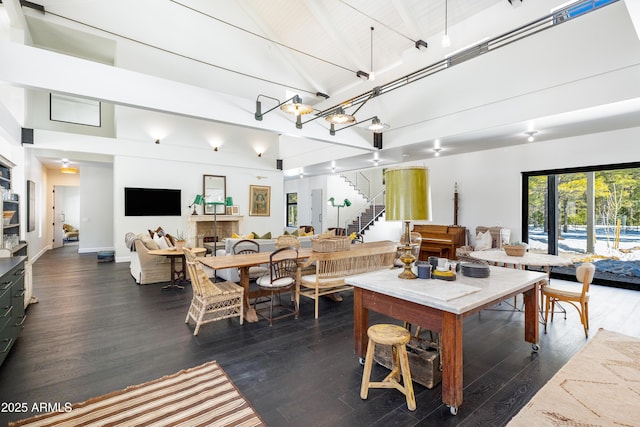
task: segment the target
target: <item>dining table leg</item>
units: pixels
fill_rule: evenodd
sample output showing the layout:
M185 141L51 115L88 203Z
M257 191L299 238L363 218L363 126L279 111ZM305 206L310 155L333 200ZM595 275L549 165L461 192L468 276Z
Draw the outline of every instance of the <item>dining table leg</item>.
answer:
M184 289L184 287L178 284L180 277L180 273L176 269L176 262L175 264L176 256L169 256L170 260L170 265L171 283L168 285L162 287L162 289ZM184 260L182 265L184 270Z
M253 323L258 321L258 317L255 309L250 305L249 298L249 286L250 282L249 273L249 266L244 266L239 268L240 278L240 283L244 290L244 302L245 308L244 313L245 319L249 322Z

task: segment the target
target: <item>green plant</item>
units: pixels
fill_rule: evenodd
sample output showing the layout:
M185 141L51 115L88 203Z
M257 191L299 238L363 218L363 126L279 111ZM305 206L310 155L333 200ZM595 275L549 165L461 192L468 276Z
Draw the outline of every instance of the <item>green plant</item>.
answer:
M515 242L509 243L510 246L526 246L524 247L528 246L528 244L523 242L517 241Z

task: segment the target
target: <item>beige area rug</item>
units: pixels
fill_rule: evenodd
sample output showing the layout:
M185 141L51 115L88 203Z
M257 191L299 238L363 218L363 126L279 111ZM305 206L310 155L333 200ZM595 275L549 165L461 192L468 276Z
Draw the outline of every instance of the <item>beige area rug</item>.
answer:
M18 426L181 426L189 427L204 426L264 426L265 424L215 361L182 371L144 384L132 386L120 391L91 399L85 402L74 404L69 412L43 414L13 423L9 423L9 427Z
M523 426L640 426L640 339L605 330L600 329L593 339L571 358L511 421L508 427Z

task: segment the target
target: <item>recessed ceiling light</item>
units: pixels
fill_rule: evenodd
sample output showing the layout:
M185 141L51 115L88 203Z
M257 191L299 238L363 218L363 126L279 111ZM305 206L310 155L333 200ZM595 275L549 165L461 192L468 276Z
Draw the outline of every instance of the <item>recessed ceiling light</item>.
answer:
M534 140L534 135L535 135L539 132L537 131L528 131L523 133L528 136L528 142L533 142Z

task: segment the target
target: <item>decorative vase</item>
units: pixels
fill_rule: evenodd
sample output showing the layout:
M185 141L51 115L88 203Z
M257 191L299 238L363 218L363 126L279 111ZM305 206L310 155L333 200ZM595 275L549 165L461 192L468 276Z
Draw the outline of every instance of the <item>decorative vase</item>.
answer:
M181 249L185 247L186 243L186 241L184 240L176 240L175 243L175 247L179 249Z

